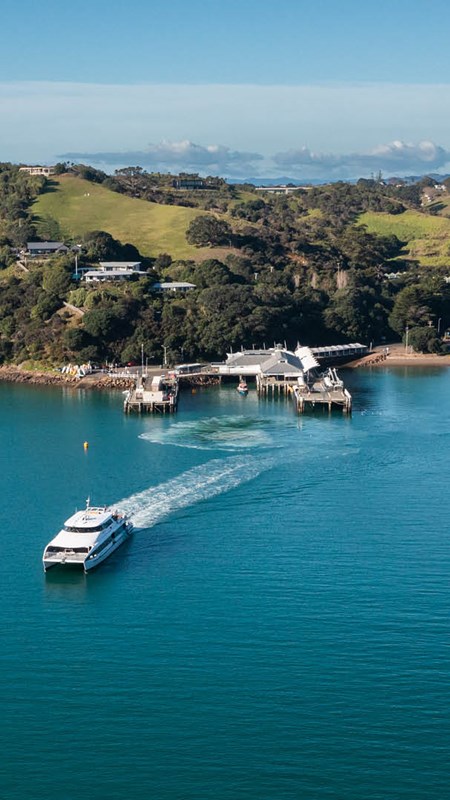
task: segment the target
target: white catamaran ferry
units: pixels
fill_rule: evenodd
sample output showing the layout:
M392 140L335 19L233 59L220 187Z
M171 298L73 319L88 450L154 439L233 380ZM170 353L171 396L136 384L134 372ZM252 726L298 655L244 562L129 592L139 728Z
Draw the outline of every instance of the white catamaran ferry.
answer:
M49 543L46 547L43 554L43 565L45 573L50 567L58 565L74 565L83 566L86 572L96 567L121 545L131 534L134 527L125 514L106 506L98 507L91 506L88 498L85 509L76 513L66 521L63 528Z

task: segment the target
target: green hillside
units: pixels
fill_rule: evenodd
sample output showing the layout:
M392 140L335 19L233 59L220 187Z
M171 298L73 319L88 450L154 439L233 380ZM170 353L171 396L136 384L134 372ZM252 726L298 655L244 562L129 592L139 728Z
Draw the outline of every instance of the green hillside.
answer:
M203 212L196 209L157 204L119 194L101 186L76 177L62 176L52 180L50 189L38 197L33 206L34 219L39 233L48 237L49 217L59 222L61 238L75 238L93 230L104 230L123 243L129 242L137 246L143 256L155 256L164 252L171 254L174 259L192 259L199 260L224 254L222 250L195 247L186 243L185 232L191 221Z
M382 235L395 235L401 240L406 242L405 251L405 256L418 261L425 266L450 266L450 219L443 216L430 216L417 211L410 210L402 214L394 215L384 213L366 212L359 217L359 223L367 226L368 231Z

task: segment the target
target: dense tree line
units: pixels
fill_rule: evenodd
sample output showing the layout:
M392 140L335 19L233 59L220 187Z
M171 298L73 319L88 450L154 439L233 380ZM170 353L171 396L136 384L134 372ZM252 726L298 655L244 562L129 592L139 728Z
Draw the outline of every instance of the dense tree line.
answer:
M14 249L22 246L35 235L30 206L32 202L43 188L45 184L45 179L38 176L31 176L25 172L21 172L18 166L7 163L0 163L0 269L8 265L14 258Z

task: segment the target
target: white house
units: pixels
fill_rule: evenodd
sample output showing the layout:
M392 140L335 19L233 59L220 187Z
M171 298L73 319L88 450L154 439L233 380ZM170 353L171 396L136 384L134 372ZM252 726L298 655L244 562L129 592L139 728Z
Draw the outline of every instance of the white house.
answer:
M113 262L100 262L97 269L89 270L84 273L83 280L88 283L91 282L102 282L109 281L126 280L135 275L147 274L141 270L141 262L129 262L115 261Z
M55 166L23 166L18 169L22 172L26 172L31 175L35 175L47 177L51 175L55 174Z
M152 291L164 293L171 292L179 292L184 293L188 291L196 288L196 285L186 282L175 282L157 282L151 287Z

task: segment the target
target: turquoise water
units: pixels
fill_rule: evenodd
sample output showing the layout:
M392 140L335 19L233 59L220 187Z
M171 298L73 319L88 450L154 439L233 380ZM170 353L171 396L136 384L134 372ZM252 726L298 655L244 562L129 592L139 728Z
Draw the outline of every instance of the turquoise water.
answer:
M143 799L174 800L401 799L448 798L450 643L450 575L448 466L450 446L450 371L396 371L349 374L355 409L351 420L337 414L296 417L289 404L241 397L230 387L183 394L178 415L164 418L125 417L121 410L122 396L0 385L1 646L0 650L1 734L0 796L6 800ZM136 535L94 573L41 571L42 547L90 493L93 503L117 503L135 514Z

